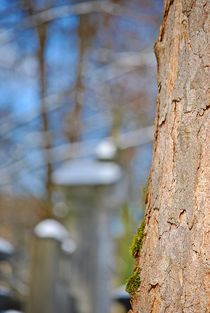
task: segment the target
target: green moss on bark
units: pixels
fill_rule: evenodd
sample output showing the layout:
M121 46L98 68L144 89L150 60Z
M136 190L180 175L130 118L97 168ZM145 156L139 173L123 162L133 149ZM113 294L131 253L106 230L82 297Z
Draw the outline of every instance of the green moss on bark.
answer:
M144 235L145 223L145 221L144 218L138 230L136 235L134 236L130 247L130 251L131 255L135 258L139 256L142 247Z
M126 286L126 291L132 296L134 296L140 286L141 283L140 270L138 267L136 270L135 269L132 275L128 280Z

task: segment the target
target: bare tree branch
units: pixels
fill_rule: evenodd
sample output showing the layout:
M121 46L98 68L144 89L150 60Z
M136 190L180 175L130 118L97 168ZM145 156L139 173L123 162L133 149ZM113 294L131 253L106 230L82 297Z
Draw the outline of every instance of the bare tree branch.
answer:
M82 157L86 157L94 154L95 149L100 140L88 140L88 141L62 145L53 148L47 152L51 153L52 163L62 162L74 158ZM115 142L119 149L126 149L132 147L136 147L148 143L152 142L153 138L153 125L145 128L140 129L126 133L119 134L118 138L115 139ZM0 186L2 186L13 183L11 180L11 175L19 172L19 170L24 168L25 170L30 172L45 168L42 160L37 160L35 165L34 163L29 167L25 168L26 164L24 159L14 163L10 166L0 170ZM111 136L103 139L106 140L112 140Z
M134 21L139 22L139 21L148 23L154 23L154 19L150 15L146 15L136 14L135 12L128 10L128 9L117 4L106 0L102 1L96 1L89 1L72 5L66 5L54 8L51 8L35 14L31 16L25 18L15 27L15 31L19 31L35 27L41 24L53 21L53 20L65 17L72 15L81 15L93 13L106 13L111 15L115 15L121 17L134 20ZM0 44L6 44L15 39L15 34L12 29L7 31L0 32Z

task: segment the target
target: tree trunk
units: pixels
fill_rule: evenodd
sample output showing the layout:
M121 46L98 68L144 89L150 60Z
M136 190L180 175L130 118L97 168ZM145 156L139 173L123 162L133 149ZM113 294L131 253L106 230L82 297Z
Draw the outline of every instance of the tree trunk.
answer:
M153 313L157 312L166 313L206 313L210 311L210 214L207 199L210 194L209 171L209 143L208 138L209 132L208 123L209 119L208 86L209 77L208 72L209 66L207 56L207 30L208 16L207 1L201 0L166 0L164 7L164 15L159 37L155 45L155 49L158 65L158 83L159 91L157 99L157 107L153 159L150 175L147 200L147 205L143 235L143 246L141 251L135 251L136 267L129 283L133 295L132 306L132 313ZM142 245L141 228L136 238L140 241L138 247Z
M52 173L53 167L52 169L51 154L50 150L52 147L52 140L50 131L49 126L49 120L48 111L46 105L46 92L47 88L46 83L46 64L45 55L46 51L47 31L47 24L42 24L37 26L37 32L39 40L39 48L38 53L39 69L40 75L39 79L40 89L40 106L41 120L43 133L43 137L44 145L43 144L44 151L43 156L46 170L45 185L46 197L49 204L50 205L52 201L52 192L53 186L52 177ZM48 214L51 214L50 209Z

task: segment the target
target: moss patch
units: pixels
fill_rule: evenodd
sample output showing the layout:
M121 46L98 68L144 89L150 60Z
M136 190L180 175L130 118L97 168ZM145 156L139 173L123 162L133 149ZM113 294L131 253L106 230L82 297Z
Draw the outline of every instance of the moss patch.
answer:
M126 286L126 291L132 296L134 296L140 286L141 282L140 272L141 272L139 268L135 269L132 275L128 280Z
M148 200L148 194L149 182L149 178L148 178L143 188L143 198L144 204L147 204Z
M134 236L130 247L130 251L131 255L135 258L139 256L142 247L144 235L145 223L145 221L144 218L138 230L136 235Z

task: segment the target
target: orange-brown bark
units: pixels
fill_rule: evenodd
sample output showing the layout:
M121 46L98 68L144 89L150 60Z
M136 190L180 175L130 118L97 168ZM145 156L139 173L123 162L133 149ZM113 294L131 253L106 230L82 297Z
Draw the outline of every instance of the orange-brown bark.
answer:
M136 264L141 270L141 284L132 300L133 306L132 313L205 313L210 312L210 211L209 202L210 188L209 105L208 89L209 75L209 68L207 31L208 25L208 2L201 0L176 0L172 1L165 1L163 21L155 48L158 64L158 81L159 91L157 99L157 107L153 159L150 175L149 190L147 199L146 222L144 241L140 256L136 259Z

